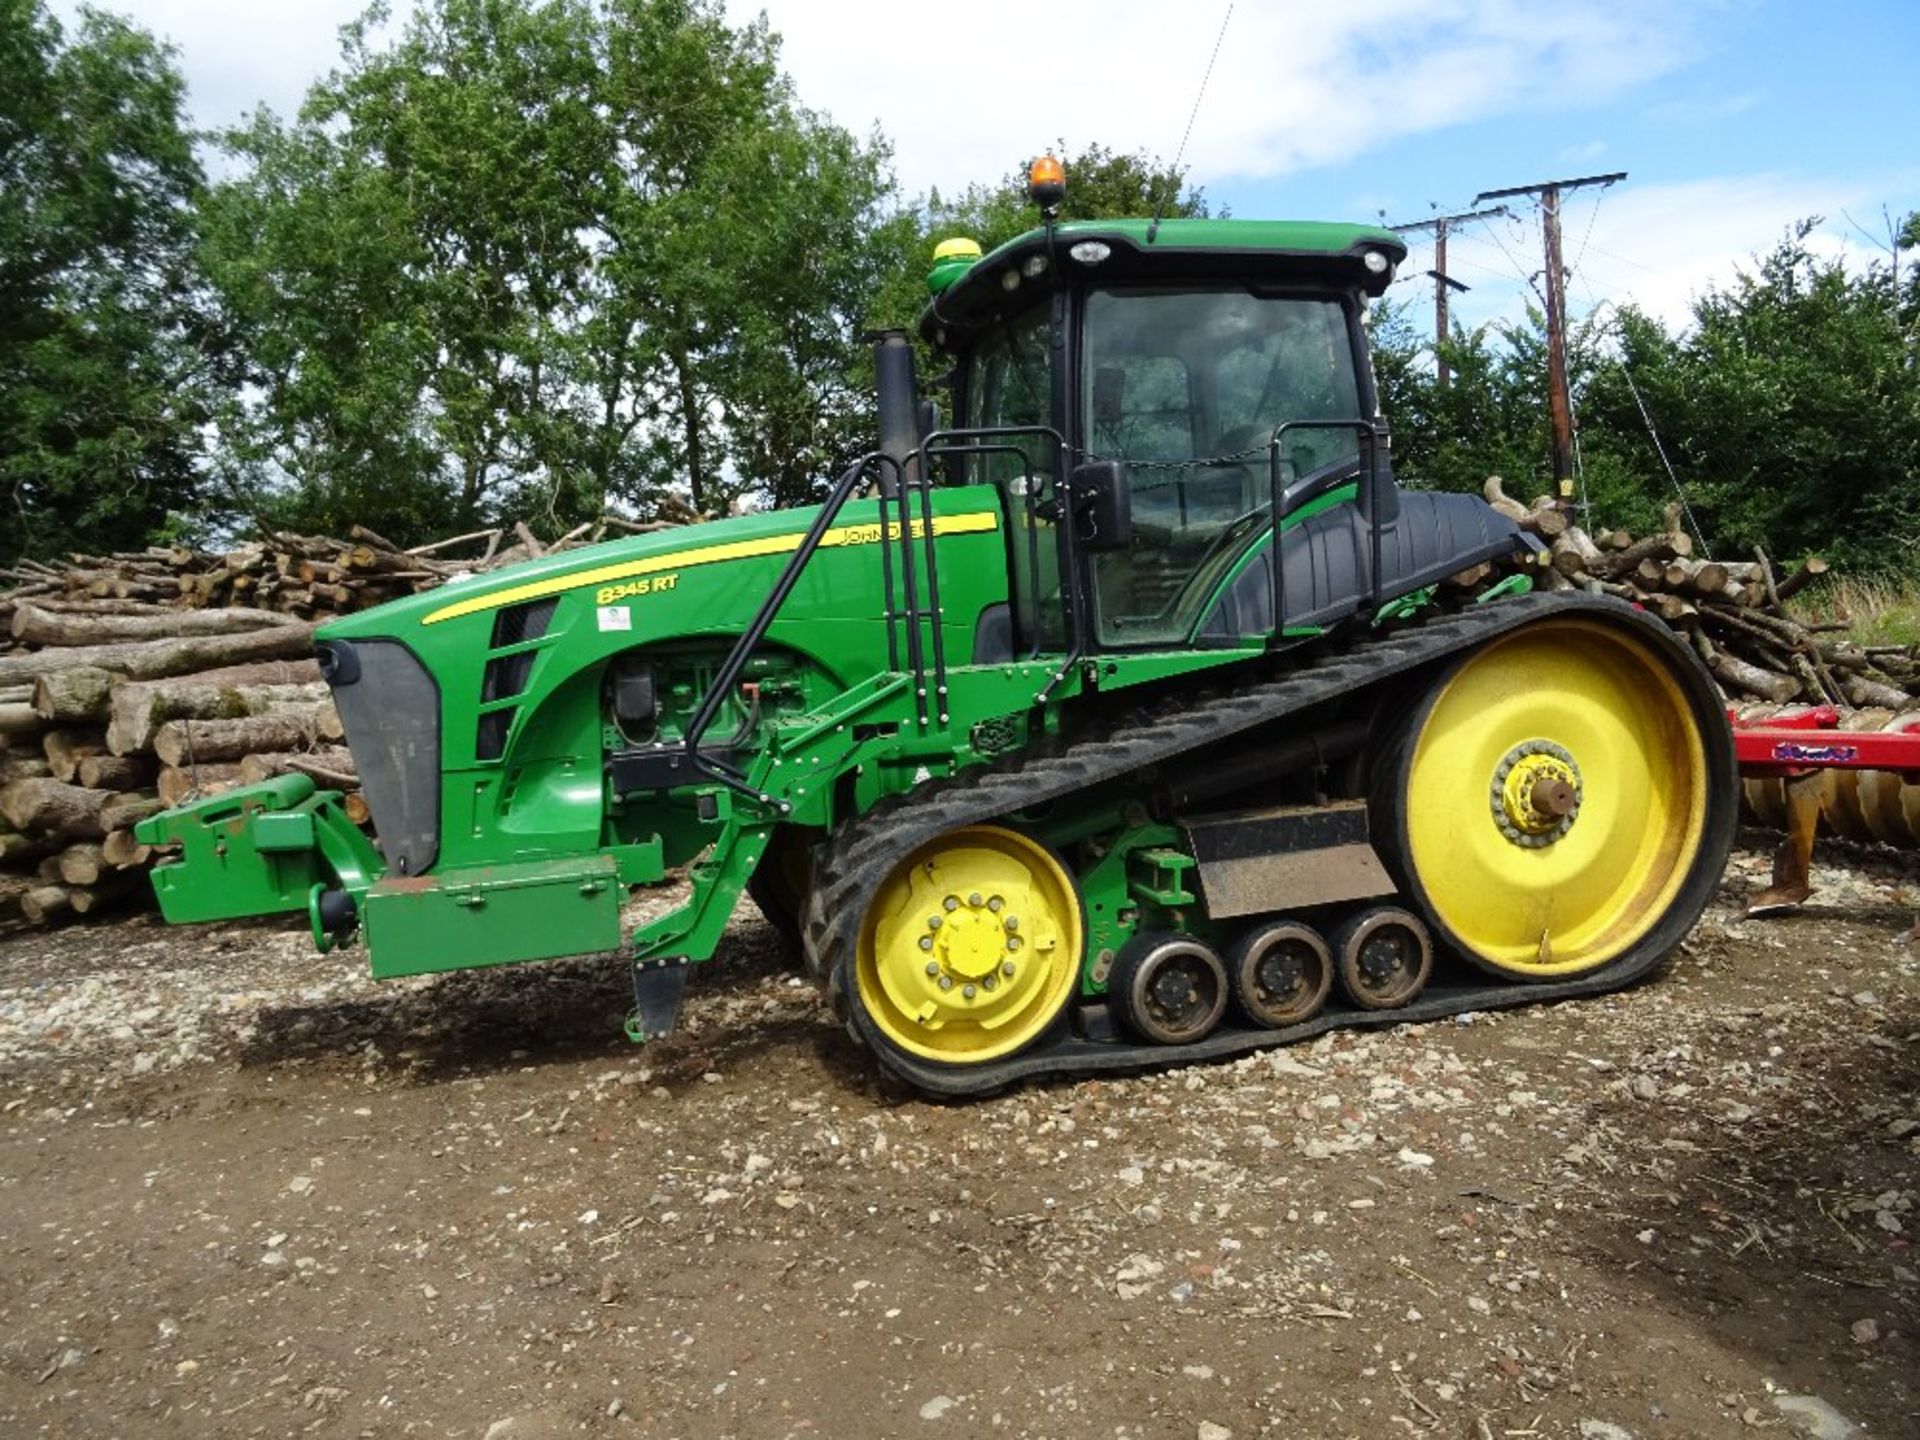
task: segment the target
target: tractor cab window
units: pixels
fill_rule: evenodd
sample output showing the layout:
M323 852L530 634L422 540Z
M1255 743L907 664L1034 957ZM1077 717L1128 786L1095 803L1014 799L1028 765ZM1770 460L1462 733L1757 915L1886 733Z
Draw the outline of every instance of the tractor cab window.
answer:
M963 458L960 469L971 483L993 484L1001 491L1009 528L1009 561L1017 645L1027 652L1055 651L1064 645L1066 628L1062 601L1056 528L1044 511L1054 477L1054 446L1040 436L1006 441L1007 450ZM968 361L963 422L968 430L1053 425L1050 307L1044 299L987 334L975 346Z
M999 428L1051 425L1051 387L1049 317L1047 304L1043 301L986 335L975 348L970 361L965 422L966 428ZM1003 484L1021 474L1024 468L1018 455L992 455L979 458L970 471L974 481ZM1050 472L1051 458L1046 447L1030 440L1021 447L1036 478L1044 479Z
M1129 549L1097 558L1096 607L1101 642L1119 645L1168 644L1185 640L1219 581L1264 529L1271 507L1269 440L1284 421L1358 418L1360 392L1345 308L1337 297L1261 296L1239 287L1105 291L1088 295L1083 328L1086 448L1095 456L1126 460L1132 493L1133 539ZM1358 440L1346 430L1302 430L1282 435L1280 483L1358 462Z

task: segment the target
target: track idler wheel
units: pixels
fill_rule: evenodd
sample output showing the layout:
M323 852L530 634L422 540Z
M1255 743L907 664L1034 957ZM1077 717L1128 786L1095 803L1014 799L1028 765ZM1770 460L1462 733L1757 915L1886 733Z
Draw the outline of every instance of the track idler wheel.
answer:
M1527 623L1462 656L1416 702L1375 763L1371 831L1407 900L1442 943L1485 971L1522 982L1561 982L1612 968L1624 975L1643 974L1679 943L1716 890L1731 842L1738 795L1731 741L1721 702L1700 663L1654 621L1595 612Z
M1330 940L1342 994L1353 1006L1368 1010L1391 1010L1407 1005L1422 992L1432 971L1433 947L1427 927L1409 911L1395 906L1377 906L1356 913L1336 929Z
M1109 977L1108 998L1123 1026L1145 1040L1174 1046L1199 1041L1211 1033L1225 1012L1229 991L1227 968L1215 950L1190 936L1166 933L1137 935L1120 951Z
M1031 837L1001 826L981 825L957 828L902 857L879 888L861 921L850 1000L855 1031L870 1045L896 1050L914 1058L954 1066L980 1065L1019 1053L1053 1028L1077 989L1086 930L1081 901L1072 875L1052 851Z
M1313 928L1297 921L1281 920L1260 925L1233 943L1226 960L1233 997L1240 1011L1255 1025L1276 1029L1303 1023L1319 1012L1332 989L1334 967L1332 953L1327 941Z

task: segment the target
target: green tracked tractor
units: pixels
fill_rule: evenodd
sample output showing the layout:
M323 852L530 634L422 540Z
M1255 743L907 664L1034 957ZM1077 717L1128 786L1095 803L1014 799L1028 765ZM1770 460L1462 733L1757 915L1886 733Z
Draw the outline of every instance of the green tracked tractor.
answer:
M1707 675L1661 626L1613 599L1505 586L1479 600L1449 599L1437 582L1488 559L1539 560L1538 545L1478 499L1397 486L1369 364L1363 313L1405 255L1397 236L1371 227L1229 220L1058 222L993 250L943 245L920 335L946 361L951 423L917 393L912 347L897 333L877 342L879 445L840 475L823 505L630 538L468 579L326 625L317 642L379 839L349 824L339 796L295 775L192 803L144 821L139 838L174 853L152 873L165 915L176 922L305 910L320 947L356 940L379 977L623 950L632 972L636 1040L670 1030L689 968L711 958L744 891L752 894L881 1065L932 1095L979 1093L1013 1082L1231 1055L1324 1032L1612 990L1649 973L1688 931L1718 882L1734 828L1734 762L1725 716ZM624 937L622 899L687 867L685 901Z

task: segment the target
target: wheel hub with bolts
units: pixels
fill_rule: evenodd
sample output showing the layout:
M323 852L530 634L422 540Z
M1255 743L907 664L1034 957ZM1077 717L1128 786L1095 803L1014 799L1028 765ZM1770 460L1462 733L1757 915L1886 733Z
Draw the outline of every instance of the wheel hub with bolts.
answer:
M1537 738L1524 741L1510 749L1496 767L1489 788L1490 809L1496 826L1509 842L1522 848L1541 850L1567 835L1577 818L1583 797L1581 772L1569 751L1551 741Z
M1071 997L1085 935L1071 877L1048 850L1015 831L977 825L950 833L897 864L863 924L856 974L856 998L884 1041L926 1059L968 1061L1010 1053L1045 1030Z
M1025 943L1019 933L1020 921L1001 894L984 896L975 891L964 898L951 894L943 898L942 907L926 916L927 935L921 939L921 948L930 954L926 972L946 990L954 983L975 984L991 992L1003 977L1010 979L1017 977L1019 954Z

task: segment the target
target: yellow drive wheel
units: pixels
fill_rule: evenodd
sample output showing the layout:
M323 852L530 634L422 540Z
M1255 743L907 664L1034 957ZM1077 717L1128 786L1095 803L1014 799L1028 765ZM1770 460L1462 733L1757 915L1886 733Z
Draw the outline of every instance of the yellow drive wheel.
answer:
M1710 691L1678 668L1692 663L1665 639L1623 623L1568 617L1528 625L1469 655L1425 697L1382 776L1398 793L1375 798L1390 808L1400 867L1414 897L1453 945L1479 966L1510 978L1536 981L1568 978L1596 970L1650 940L1669 949L1696 917L1720 871L1731 830L1731 770L1709 758Z
M1034 1042L1053 1025L1077 987L1085 933L1082 905L1073 878L1048 848L1018 832L994 826L969 826L945 834L903 859L881 884L862 922L856 949L855 1000L880 1040L917 1058L962 1065L1002 1059Z

